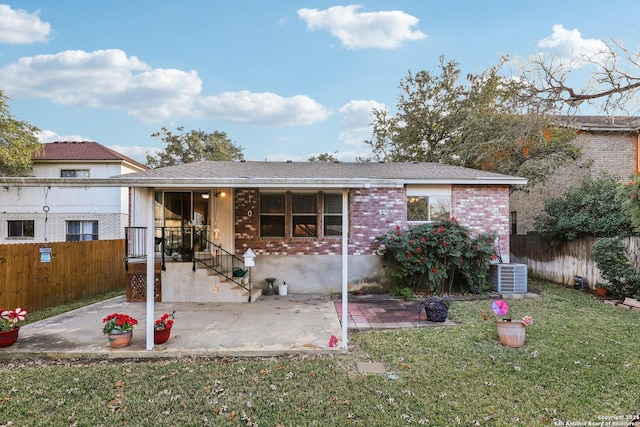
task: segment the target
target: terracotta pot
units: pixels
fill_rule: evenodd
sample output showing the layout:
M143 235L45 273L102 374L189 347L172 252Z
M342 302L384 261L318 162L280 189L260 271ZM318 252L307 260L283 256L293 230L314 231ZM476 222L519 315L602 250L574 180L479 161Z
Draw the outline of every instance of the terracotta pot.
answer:
M126 347L130 344L132 337L132 331L125 332L113 332L108 334L108 340L111 347L116 348Z
M170 336L171 328L164 328L166 329L162 329L154 330L154 343L157 344L162 344L166 342L169 338Z
M8 347L12 345L16 342L18 338L18 333L21 326L17 326L7 331L0 332L0 347Z
M500 341L504 346L511 347L522 347L524 344L526 332L526 328L521 322L517 321L513 322L499 321L496 324Z
M607 296L608 292L608 289L604 287L597 287L596 289L596 293L597 295L602 297Z

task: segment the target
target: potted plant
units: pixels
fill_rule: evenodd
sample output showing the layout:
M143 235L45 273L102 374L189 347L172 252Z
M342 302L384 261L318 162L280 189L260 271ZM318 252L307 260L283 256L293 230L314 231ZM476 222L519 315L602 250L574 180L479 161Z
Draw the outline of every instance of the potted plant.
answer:
M107 316L103 319L104 326L103 329L103 333L107 335L111 347L117 348L128 346L132 338L132 334L134 325L138 324L138 321L134 318L126 314L114 313Z
M180 255L182 261L186 262L190 262L193 260L194 252L193 248L186 246L182 245L177 248L177 251Z
M500 341L504 346L511 347L522 347L524 344L526 333L525 328L533 323L533 318L529 316L523 316L520 320L512 321L511 317L504 317L496 322L496 325ZM492 309L497 316L506 316L510 308L504 300L497 300L492 303Z
M426 316L426 321L440 322L444 322L448 315L449 303L449 299L445 297L441 298L436 296L427 296L420 304L418 314L424 309Z
M17 340L20 327L18 323L24 320L28 312L19 307L14 310L5 310L0 307L0 347L7 347L13 345Z
M175 320L173 320L175 312L170 315L166 313L159 318L155 321L154 330L154 344L162 344L166 342L169 338L171 329Z

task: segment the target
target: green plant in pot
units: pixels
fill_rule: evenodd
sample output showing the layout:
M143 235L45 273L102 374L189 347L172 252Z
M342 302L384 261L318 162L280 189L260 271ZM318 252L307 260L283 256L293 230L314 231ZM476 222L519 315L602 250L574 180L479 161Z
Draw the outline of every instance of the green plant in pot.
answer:
M176 250L180 255L182 261L189 262L193 261L194 252L193 248L184 245L180 245Z

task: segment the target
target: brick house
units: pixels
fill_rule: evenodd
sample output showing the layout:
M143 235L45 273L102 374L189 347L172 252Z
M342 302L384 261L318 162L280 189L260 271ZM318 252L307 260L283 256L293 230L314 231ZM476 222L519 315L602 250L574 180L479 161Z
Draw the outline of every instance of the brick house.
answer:
M512 234L526 234L534 230L534 218L542 213L547 200L563 195L568 189L580 183L587 177L596 177L604 171L619 177L622 182L628 181L631 177L639 173L639 155L640 149L638 137L640 130L640 117L573 116L568 118L558 117L558 124L578 130L574 142L582 151L582 157L577 161L560 168L544 183L530 188L528 192L516 191L511 194L511 224Z
M212 241L240 259L249 248L257 255L250 280L262 291L266 290L268 277L288 283L290 293L326 293L340 291L347 281L350 289L385 280L386 270L377 252L378 244L375 239L393 228L452 216L473 231L497 233L496 243L505 263L509 261L509 186L527 184L525 179L443 164L427 163L398 163L244 162L198 162L140 172L115 178L121 185L133 187L131 226L147 228L153 211L157 256L160 243L172 249L194 241L196 253L209 253ZM224 284L184 263L168 262L162 274L162 300L216 301L222 297ZM198 228L207 238L192 239ZM347 274L340 266L347 263ZM168 249L166 257L175 250ZM162 236L158 230L164 227Z
M51 185L43 185L39 187L5 185L0 188L0 243L25 243L54 242L84 240L107 240L124 238L124 228L128 225L129 209L129 188L94 188L87 186L74 188ZM135 172L143 171L149 168L96 142L83 141L79 142L56 142L43 144L43 151L32 158L32 175L45 180L61 178L75 180L103 178Z

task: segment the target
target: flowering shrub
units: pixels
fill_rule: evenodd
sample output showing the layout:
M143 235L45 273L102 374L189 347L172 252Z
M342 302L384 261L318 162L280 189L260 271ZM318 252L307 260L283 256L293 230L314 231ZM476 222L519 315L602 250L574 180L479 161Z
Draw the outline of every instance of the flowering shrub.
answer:
M478 294L487 288L486 276L492 259L497 259L493 235L485 233L472 236L468 229L457 222L455 218L451 219L418 225L404 229L398 228L377 239L382 243L381 252L386 259L394 261L392 276L399 285L410 285L414 291L421 286L426 286L428 290L438 293L451 292L454 280L458 280L461 288Z
M19 307L14 310L5 310L2 308L0 308L0 332L2 332L10 330L17 326L19 322L25 320L25 316L27 315L27 311L22 309Z
M174 322L173 317L173 312L171 316L168 315L170 314L165 313L161 318L155 321L154 329L156 330L169 329L171 328ZM171 317L171 319L168 318Z
M109 315L102 320L105 324L103 328L103 333L106 334L113 332L125 332L132 331L134 325L138 324L138 321L134 318L125 314L115 313Z

